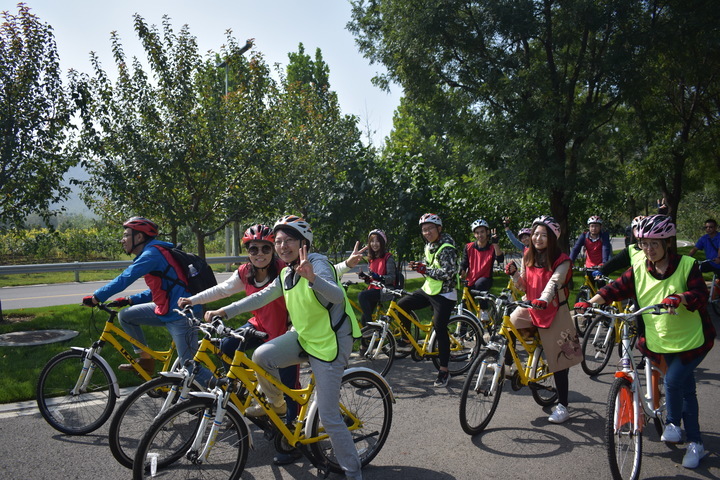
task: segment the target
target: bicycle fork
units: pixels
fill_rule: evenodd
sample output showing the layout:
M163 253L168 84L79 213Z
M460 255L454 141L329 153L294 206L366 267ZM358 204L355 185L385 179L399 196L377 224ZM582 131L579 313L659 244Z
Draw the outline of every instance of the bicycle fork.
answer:
M382 351L384 340L388 334L388 322L381 320L376 322L372 322L372 324L382 327L379 333L375 330L373 333L367 346L367 349L365 354L367 358L375 359Z
M97 352L94 346L85 351L82 369L77 381L70 393L73 395L78 395L87 391L88 386L93 376L96 365L93 361L94 356Z

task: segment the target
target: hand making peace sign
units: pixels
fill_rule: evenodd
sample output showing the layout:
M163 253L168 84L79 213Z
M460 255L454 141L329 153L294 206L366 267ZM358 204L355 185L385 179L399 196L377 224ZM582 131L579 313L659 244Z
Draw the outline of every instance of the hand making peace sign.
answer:
M310 283L314 282L316 276L312 264L308 260L308 245L303 245L299 251L299 263L295 270L299 275L307 279Z

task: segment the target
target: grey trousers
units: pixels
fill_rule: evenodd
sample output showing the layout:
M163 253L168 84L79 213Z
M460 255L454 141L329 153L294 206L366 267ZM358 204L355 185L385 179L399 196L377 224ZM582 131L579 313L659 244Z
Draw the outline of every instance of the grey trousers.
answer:
M298 333L293 329L255 349L252 360L275 377L279 378L279 368L295 365L309 360L316 382L315 396L321 421L330 438L336 459L345 472L347 479L362 480L361 465L352 436L344 422L339 407L339 399L341 380L351 352L353 343L350 324L346 321L337 333L339 351L336 359L329 363L313 357L301 356L302 350L298 341ZM282 392L260 375L258 382L270 402L275 405L281 404L283 400Z

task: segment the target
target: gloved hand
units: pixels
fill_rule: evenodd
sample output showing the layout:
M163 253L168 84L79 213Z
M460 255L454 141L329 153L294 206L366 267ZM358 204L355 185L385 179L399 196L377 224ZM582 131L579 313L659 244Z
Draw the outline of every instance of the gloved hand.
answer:
M95 299L94 300L94 295L90 295L83 297L82 302L83 305L90 307L95 307L97 303Z
M599 270L593 270L591 273L591 275L593 279L597 279L602 276L602 272Z
M471 284L469 280L465 279L466 280L462 280L463 287L464 286L468 288L471 288Z
M669 295L669 296L662 300L661 304L674 309L679 307L681 303L681 298L677 295Z
M505 273L511 276L515 274L517 271L517 267L515 263L511 261L505 266Z
M112 301L107 304L108 307L111 307L118 308L130 305L130 301L129 298L125 297L119 297Z
M547 302L543 300L539 299L534 299L536 300L532 300L531 304L534 308L542 310L546 308L547 308Z
M574 310L578 313L582 314L586 312L588 308L589 309L593 306L591 304L587 302L581 301L582 302L577 302L574 306Z
M411 269L419 273L424 275L427 271L427 267L424 263L420 262L409 262L409 265Z
M383 281L383 277L378 274L374 272L371 272L371 276L372 280L378 281L381 282Z
M498 244L499 242L499 238L496 233L491 236L491 243L494 244Z
M361 271L358 273L359 278L363 280L366 283L370 283L372 280L370 276L369 276L365 273Z

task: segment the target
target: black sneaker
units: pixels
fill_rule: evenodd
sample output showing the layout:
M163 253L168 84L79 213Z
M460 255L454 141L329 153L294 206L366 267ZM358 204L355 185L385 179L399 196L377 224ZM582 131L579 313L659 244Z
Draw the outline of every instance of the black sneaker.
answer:
M435 388L436 387L444 387L448 385L449 379L449 371L446 371L440 370L436 379L434 383Z
M286 465L294 463L302 457L302 454L296 448L289 453L285 453L279 452L274 456L273 461L274 465Z
M397 340L396 343L396 351L404 353L412 351L413 347L411 343L403 339L404 340Z

